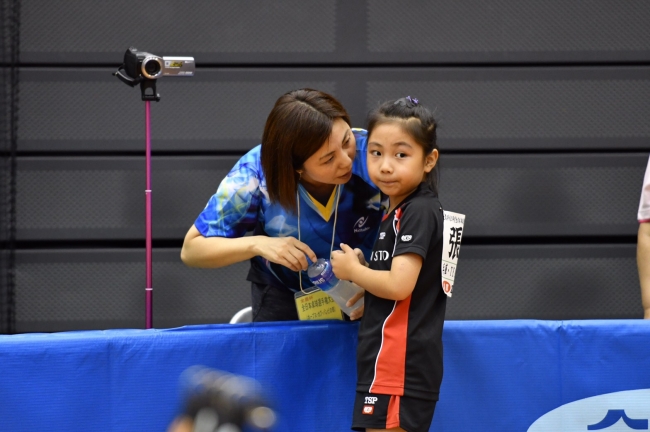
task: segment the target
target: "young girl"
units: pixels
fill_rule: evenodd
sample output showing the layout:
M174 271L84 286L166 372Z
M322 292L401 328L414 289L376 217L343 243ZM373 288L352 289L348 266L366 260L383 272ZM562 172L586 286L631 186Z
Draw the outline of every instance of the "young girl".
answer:
M353 416L352 430L426 432L431 424L442 378L442 332L447 298L441 286L441 262L443 246L443 211L437 196L437 172L438 150L436 142L436 123L431 112L419 104L417 99L407 97L385 103L371 113L368 128L367 164L370 178L389 199L389 208L382 222L370 259L369 268L359 263L357 256L348 245L341 244L342 250L332 254L332 268L338 279L351 280L365 289L365 312L360 324L357 354L358 381Z

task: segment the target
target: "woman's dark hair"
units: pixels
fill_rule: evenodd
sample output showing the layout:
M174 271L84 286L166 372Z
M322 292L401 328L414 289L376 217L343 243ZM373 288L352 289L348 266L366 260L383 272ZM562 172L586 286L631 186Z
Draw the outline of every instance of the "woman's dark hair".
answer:
M425 156L438 149L436 132L437 124L433 115L430 110L419 104L418 99L407 96L407 97L394 100L383 103L369 114L367 124L368 137L370 136L375 127L382 124L391 123L397 123L423 148ZM437 163L433 170L426 175L425 182L437 195L438 191L438 181L439 173Z
M262 139L261 162L265 175L270 201L279 203L284 209L296 211L296 192L300 176L297 172L308 158L314 154L327 140L331 133L334 120L341 118L350 126L349 115L339 101L329 94L316 90L305 88L286 93L277 100L267 119Z

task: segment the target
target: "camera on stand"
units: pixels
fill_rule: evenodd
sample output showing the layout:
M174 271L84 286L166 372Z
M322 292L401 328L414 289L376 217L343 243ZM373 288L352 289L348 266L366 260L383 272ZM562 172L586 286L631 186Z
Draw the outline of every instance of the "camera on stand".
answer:
M151 145L150 110L151 101L160 101L160 96L156 90L157 79L162 76L182 76L189 77L194 76L195 64L193 57L162 57L146 52L138 51L136 47L131 47L125 52L123 63L113 75L123 82L131 87L140 86L142 99L145 103L145 152L146 174L145 205L145 249L146 253L145 324L146 329L153 328L152 242L151 167Z
M158 56L147 52L139 51L134 46L125 51L123 63L114 74L118 78L123 82L132 87L140 84L143 101L149 100L160 101L160 95L156 93L156 80L162 76L184 76L189 77L194 76L195 68L194 57L176 56ZM151 93L146 92L151 88Z

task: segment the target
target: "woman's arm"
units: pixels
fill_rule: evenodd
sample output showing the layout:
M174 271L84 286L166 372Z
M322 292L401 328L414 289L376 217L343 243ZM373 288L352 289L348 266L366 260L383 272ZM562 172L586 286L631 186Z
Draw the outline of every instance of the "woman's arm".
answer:
M373 270L361 264L353 250L345 244L341 244L342 252L338 251L332 254L331 262L334 273L340 279L350 280L375 296L391 300L404 300L412 293L421 269L423 261L422 257L413 253L407 253L393 258L391 270L387 271Z
M644 319L650 319L650 222L640 223L638 232L637 255L637 262L641 291L642 304L644 311Z
M205 268L215 268L227 266L235 263L247 260L256 256L260 256L272 262L285 266L294 271L306 270L308 265L306 255L313 261L317 259L315 254L310 247L293 237L285 237L277 238L265 236L248 236L236 238L216 237L204 237L193 224L186 235L181 252L181 259L187 266Z

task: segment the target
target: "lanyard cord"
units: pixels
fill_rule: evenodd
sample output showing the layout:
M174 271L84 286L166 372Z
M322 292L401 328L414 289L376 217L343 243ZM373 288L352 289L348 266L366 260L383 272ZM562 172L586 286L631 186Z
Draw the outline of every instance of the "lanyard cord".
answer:
M336 200L334 216L334 222L333 227L331 244L330 251L330 258L333 251L333 247L335 236L339 200L341 192L341 186L337 185L335 190L336 196ZM298 224L298 240L301 241L300 218L300 204L299 193L298 188L296 192L297 198L297 202ZM299 271L299 278L300 290L304 293L302 285L302 271Z

